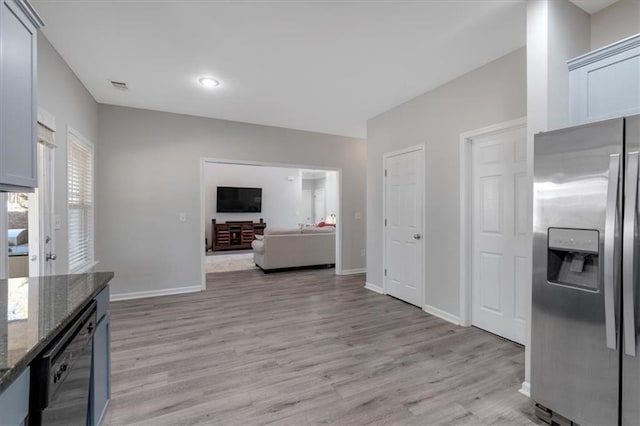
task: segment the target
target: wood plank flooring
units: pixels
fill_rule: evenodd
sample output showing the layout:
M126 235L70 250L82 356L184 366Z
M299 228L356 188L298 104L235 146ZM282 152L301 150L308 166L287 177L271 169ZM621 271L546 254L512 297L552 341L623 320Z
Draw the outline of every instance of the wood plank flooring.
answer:
M523 378L524 348L475 328L458 327L393 298L364 290L364 275L335 276L333 269L266 274L259 271L242 271L208 275L206 292L112 303L112 399L106 421L108 425L175 425L198 424L233 425L281 424L286 425L326 424L349 425L391 424L405 425L468 424L537 424L530 401L517 392Z

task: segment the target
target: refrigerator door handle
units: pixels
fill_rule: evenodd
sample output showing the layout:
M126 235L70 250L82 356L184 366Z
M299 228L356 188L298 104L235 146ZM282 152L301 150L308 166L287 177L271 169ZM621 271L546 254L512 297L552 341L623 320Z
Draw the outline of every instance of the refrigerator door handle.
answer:
M634 297L633 290L635 274L634 268L635 258L636 219L637 205L638 181L638 152L629 152L628 157L627 178L625 182L625 198L623 240L623 277L622 281L623 301L623 314L624 346L625 354L631 356L636 356L636 335L635 324Z
M610 158L608 182L605 226L604 249L604 288L605 320L606 342L607 347L613 350L617 349L616 315L615 308L615 261L614 257L616 236L615 236L618 213L618 202L620 158L620 154L611 154Z

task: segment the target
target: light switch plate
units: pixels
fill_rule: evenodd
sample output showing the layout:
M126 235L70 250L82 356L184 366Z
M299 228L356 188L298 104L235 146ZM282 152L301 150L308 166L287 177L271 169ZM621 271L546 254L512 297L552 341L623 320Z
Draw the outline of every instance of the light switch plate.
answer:
M61 223L61 218L59 214L55 214L54 217L54 229L56 230L60 230L62 226Z

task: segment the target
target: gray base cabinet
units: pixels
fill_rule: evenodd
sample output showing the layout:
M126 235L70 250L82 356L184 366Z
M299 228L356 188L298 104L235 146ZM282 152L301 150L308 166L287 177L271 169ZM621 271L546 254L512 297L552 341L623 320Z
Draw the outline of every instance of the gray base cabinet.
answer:
M108 309L109 297L109 286L96 297L98 313L98 320L96 330L93 339L92 378L90 397L90 425L100 425L104 420L110 399L110 374L111 370L110 361L110 314Z
M21 426L25 424L25 420L28 414L29 408L30 369L28 366L13 383L0 394L0 423L4 426Z
M36 60L37 56L37 30L44 24L26 0L0 0L0 191L27 191L37 186L37 68Z

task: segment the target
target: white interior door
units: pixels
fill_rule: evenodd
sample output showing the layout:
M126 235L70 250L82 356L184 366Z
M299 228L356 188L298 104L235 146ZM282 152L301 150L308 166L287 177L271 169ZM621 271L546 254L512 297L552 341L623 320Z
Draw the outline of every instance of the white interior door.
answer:
M38 156L38 186L33 193L29 194L29 276L43 276L55 274L55 249L54 232L53 179L54 151L55 147L53 137L53 131L39 131Z
M527 174L526 137L525 127L518 127L473 140L472 151L473 212L472 217L472 324L524 345L526 325L526 281L531 274L531 179Z
M385 222L385 255L384 276L386 293L412 304L422 307L424 287L423 277L424 261L424 252L422 236L423 232L424 196L424 157L422 148L413 151L385 157L385 198L384 202Z

